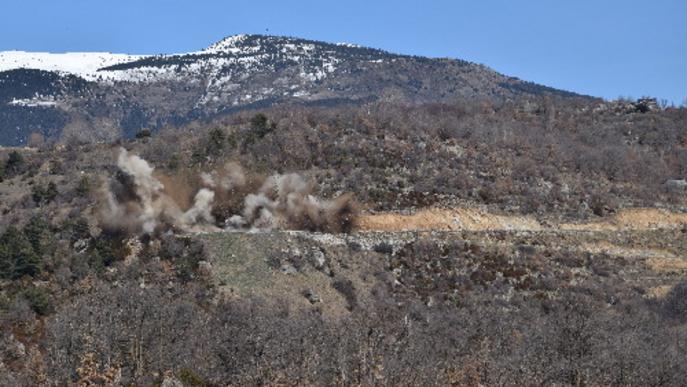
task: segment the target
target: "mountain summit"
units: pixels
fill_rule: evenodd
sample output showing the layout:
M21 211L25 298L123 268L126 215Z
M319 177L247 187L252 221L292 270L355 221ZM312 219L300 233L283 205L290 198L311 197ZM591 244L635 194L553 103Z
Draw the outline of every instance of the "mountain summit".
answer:
M51 138L74 136L86 141L107 140L131 136L144 127L151 128L229 113L242 109L266 106L282 102L312 104L364 103L374 101L410 103L448 102L460 99L503 100L526 96L580 97L575 94L538 85L500 74L485 66L454 59L437 59L396 54L350 44L335 44L289 37L257 35L235 35L223 39L201 51L171 55L138 56L104 53L32 53L13 51L0 53L0 145L23 145L31 133L37 132Z

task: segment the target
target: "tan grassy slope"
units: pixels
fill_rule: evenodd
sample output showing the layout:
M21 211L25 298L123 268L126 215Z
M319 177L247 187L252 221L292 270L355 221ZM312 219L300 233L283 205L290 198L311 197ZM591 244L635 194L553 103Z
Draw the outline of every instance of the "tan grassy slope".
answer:
M358 231L410 231L425 230L448 231L523 231L556 232L583 232L598 236L591 240L567 247L593 253L604 253L611 256L642 259L650 270L661 272L674 272L681 273L687 270L687 260L680 251L671 251L642 243L618 244L597 239L616 232L626 233L678 229L687 226L687 214L652 208L635 208L622 210L613 216L594 221L581 223L565 223L543 224L534 218L526 216L502 215L493 214L479 209L469 208L458 208L454 209L425 209L409 215L386 213L362 215L358 222Z
M422 210L410 215L405 215L394 213L366 214L360 217L358 224L358 231L410 231L414 230L471 231L503 230L540 231L548 229L568 231L602 231L677 228L687 224L687 213L676 213L661 209L643 208L625 209L610 217L596 221L583 223L564 223L544 225L533 217L492 214L479 209L468 208L440 209L433 208Z

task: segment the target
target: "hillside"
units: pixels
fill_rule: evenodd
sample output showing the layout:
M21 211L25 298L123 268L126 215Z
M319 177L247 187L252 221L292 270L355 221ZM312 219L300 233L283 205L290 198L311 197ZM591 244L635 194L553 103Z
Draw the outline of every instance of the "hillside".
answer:
M0 115L7 118L0 121L0 145L15 146L26 144L30 134L38 132L50 140L69 141L111 141L121 137L130 138L143 128L156 130L169 125L175 126L200 119L208 119L246 109L269 106L285 102L309 105L358 105L374 101L413 104L470 100L501 101L524 97L584 98L576 94L523 81L497 73L485 66L454 59L437 59L403 55L347 44L333 44L295 38L257 35L237 35L222 40L199 52L151 56L132 56L104 53L32 53L13 51L0 53Z
M466 101L442 104L367 103L362 106L309 106L286 104L194 122L110 143L45 144L34 148L0 149L0 385L100 384L253 385L277 384L346 385L429 385L560 384L679 385L687 374L681 342L687 337L685 215L686 109L655 109L648 101L611 103L541 97L502 102ZM87 82L75 76L55 77L41 70L22 70L27 84L35 77L49 79L56 90L68 80L74 88Z
M201 386L322 386L682 385L687 378L687 238L687 108L662 107L653 99L602 101L508 78L485 67L457 60L410 57L361 47L268 36L239 35L194 53L132 57L109 54L0 54L0 139L17 147L0 146L0 386L104 385Z

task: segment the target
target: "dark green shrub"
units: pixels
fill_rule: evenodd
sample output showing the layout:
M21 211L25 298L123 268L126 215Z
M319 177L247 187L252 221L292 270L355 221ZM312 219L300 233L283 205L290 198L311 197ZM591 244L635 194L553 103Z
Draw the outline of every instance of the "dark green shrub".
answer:
M336 290L346 299L347 303L347 309L351 310L355 309L358 304L357 294L354 286L351 280L347 279L339 279L332 282L332 287Z
M31 287L24 290L20 293L29 303L34 312L39 315L44 316L52 312L54 309L51 299L47 290L43 288L35 287Z
M663 309L664 313L667 317L675 319L681 322L687 322L687 280L682 280L673 287L666 296L663 303Z
M373 251L374 251L381 254L385 254L389 255L393 253L393 246L385 242L381 242L373 247Z
M17 151L12 151L9 155L8 159L5 165L5 168L7 172L15 174L19 172L23 166L25 162L23 156Z
M251 126L251 130L252 129L256 131L262 131L269 130L270 126L274 127L272 126L274 125L270 125L269 121L266 115L262 113L258 113L251 118L250 122Z
M44 188L40 185L38 184L34 184L31 189L31 195L33 200L36 205L40 205L44 198L45 194Z
M269 121L266 115L262 113L258 113L250 119L251 129L259 140L264 137L269 133L276 129L276 124L273 122L269 122Z
M30 219L30 220L24 228L24 234L30 243L36 253L40 255L43 251L43 242L45 238L49 235L49 226L42 216L36 215Z
M92 240L92 244L93 248L90 252L90 261L91 267L97 271L101 271L116 261L122 260L130 254L130 250L126 243L122 235L100 235L99 237Z
M49 173L53 175L57 175L64 174L64 168L62 162L58 160L53 160L50 162L50 166Z
M216 128L209 131L207 146L206 150L208 155L217 156L221 154L224 150L225 145L226 141L226 136L224 132L221 128Z
M496 195L492 186L488 185L487 185L480 188L477 193L479 197L483 202L487 203L491 203L495 202L496 198Z
M76 218L71 218L64 222L61 227L63 236L70 240L71 243L74 243L79 240L84 239L90 239L91 237L88 222L85 218L81 217L74 217Z
M206 162L207 158L205 154L202 149L202 148L198 149L197 149L192 153L191 158L191 164L194 165L200 165Z
M81 197L85 197L90 193L91 189L91 185L88 176L84 175L79 179L79 181L75 190L77 195Z
M272 132L276 129L276 124L273 122L269 122L268 117L260 112L251 118L250 123L250 130L244 133L243 138L241 151L245 152L247 147L252 145L256 143L263 138L268 134Z
M167 164L167 168L171 170L176 170L180 167L181 163L180 155L176 154L172 154Z
M229 146L231 149L235 149L238 145L238 141L237 136L235 133L233 133L228 136L227 137L227 142Z
M143 129L141 130L134 136L138 139L142 139L149 138L152 136L152 132L148 129Z
M57 187L54 182L50 182L46 187L38 184L33 185L32 190L32 198L36 205L40 205L43 203L49 203L53 201L57 197L58 193Z
M203 243L192 238L183 238L169 235L162 238L161 243L160 257L173 263L179 278L184 281L193 280L200 261L205 259L205 253Z
M185 368L179 371L178 377L184 386L195 387L204 387L207 385L203 379L198 375L194 372L187 368Z
M8 279L16 279L25 275L34 276L40 272L40 260L31 243L23 233L11 226L0 238L0 277Z
M58 194L57 185L53 182L49 182L45 191L45 199L47 202L51 202L56 198Z
M615 207L613 199L609 194L596 194L591 197L589 204L590 208L595 215L600 216L604 216L615 211Z

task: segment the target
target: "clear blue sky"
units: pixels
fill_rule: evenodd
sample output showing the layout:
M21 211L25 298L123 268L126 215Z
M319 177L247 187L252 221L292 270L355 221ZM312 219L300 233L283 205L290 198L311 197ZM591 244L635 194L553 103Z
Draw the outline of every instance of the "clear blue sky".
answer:
M200 49L225 36L240 33L263 33L294 36L334 42L344 41L406 54L459 58L485 64L505 74L555 87L607 98L650 95L680 103L687 99L687 0L597 0L553 1L539 0L427 1L382 0L315 1L123 0L6 0L0 4L0 50L17 49L31 51L104 51L146 54L181 52Z

